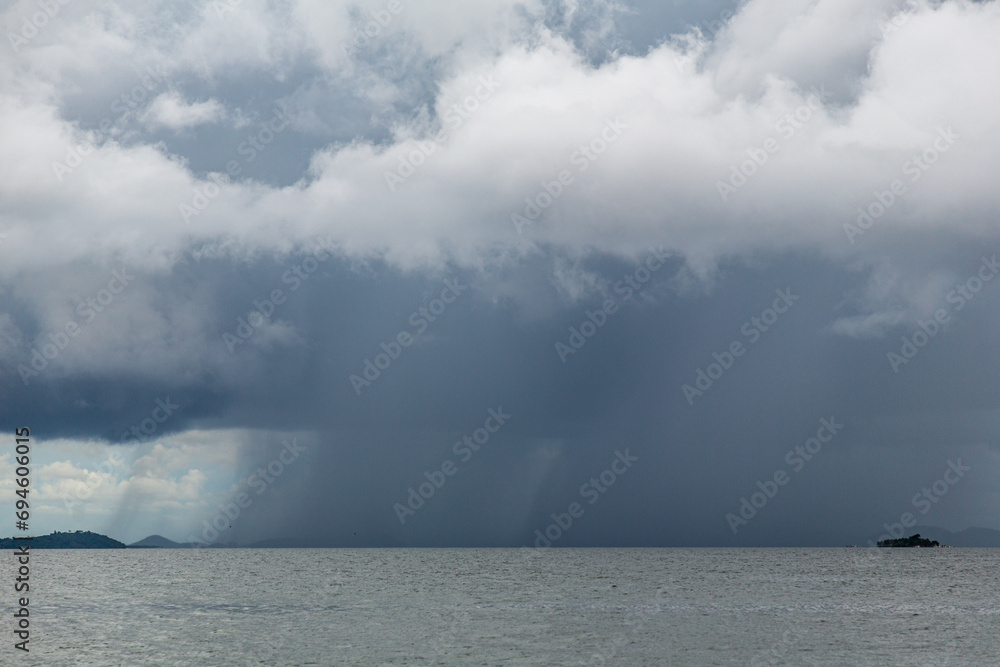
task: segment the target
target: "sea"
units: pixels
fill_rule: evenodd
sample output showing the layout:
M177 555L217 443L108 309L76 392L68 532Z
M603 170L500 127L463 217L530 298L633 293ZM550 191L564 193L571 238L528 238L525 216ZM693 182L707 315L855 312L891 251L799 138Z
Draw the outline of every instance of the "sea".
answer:
M242 665L539 665L1000 665L1000 549L607 549L519 549L312 549L50 550L31 553L29 653L15 650L14 552L0 552L1 665Z

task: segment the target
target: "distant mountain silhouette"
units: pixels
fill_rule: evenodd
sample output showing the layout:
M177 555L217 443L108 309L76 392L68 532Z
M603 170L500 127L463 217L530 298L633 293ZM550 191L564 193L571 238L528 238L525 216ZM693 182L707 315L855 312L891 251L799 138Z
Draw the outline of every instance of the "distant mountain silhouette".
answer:
M130 548L194 548L198 545L191 543L178 543L159 535L152 535L127 546Z
M218 542L210 544L186 543L178 543L159 535L152 535L130 545L129 548L155 548L172 549L193 548L245 548L234 542ZM250 544L246 548L305 548L313 545L310 541L303 539L295 539L276 538L263 540Z
M15 549L27 544L31 549L121 549L126 548L125 544L106 536L87 531L64 532L54 532L48 535L35 537L31 540L15 540L11 538L0 539L0 550Z

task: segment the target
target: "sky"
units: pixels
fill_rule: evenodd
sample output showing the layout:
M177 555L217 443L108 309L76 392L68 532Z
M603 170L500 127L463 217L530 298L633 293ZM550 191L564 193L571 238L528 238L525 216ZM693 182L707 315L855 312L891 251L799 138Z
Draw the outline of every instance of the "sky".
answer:
M996 386L1000 235L996 158L1000 151L1000 8L995 1L765 0L726 2L571 0L239 0L44 2L21 0L0 5L0 423L0 496L15 498L14 429L31 429L31 533L88 529L131 543L151 534L204 543L291 540L322 546L844 546L917 527L1000 529L1000 394ZM14 534L14 500L0 504L0 535Z

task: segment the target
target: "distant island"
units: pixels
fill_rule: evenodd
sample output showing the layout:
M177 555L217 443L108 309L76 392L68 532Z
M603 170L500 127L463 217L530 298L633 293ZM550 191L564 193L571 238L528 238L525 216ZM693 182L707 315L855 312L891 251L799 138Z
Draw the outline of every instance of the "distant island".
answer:
M34 537L30 540L9 538L0 538L0 550L13 550L26 544L35 549L195 549L200 548L223 549L239 548L268 549L281 548L290 549L313 548L357 548L365 546L373 546L379 548L392 548L404 546L387 540L372 544L360 544L356 539L352 544L314 538L268 538L245 544L233 542L216 542L211 544L174 541L160 535L151 535L134 543L128 544L94 532L77 530L72 532L54 532L48 535ZM986 528L967 528L962 531L953 533L933 526L915 526L913 527L941 537L947 544L921 537L920 533L904 538L867 541L869 546L887 548L926 548L945 547L1000 548L1000 531Z
M121 549L128 548L125 544L109 537L88 531L76 531L74 532L54 532L48 535L34 537L30 540L7 538L0 538L0 550L16 549L25 545L29 545L31 549Z
M129 548L195 548L200 545L193 543L178 543L159 535L151 535L139 541L129 545Z
M233 542L218 542L210 544L193 543L187 542L179 543L159 535L151 535L137 542L128 545L109 537L94 532L78 530L74 532L54 532L48 535L34 537L29 539L0 538L0 550L11 550L27 544L32 549L146 549L244 548ZM251 548L273 548L282 547L291 548L312 546L306 543L294 540L265 540L248 545Z
M196 548L202 546L207 546L213 548L234 548L236 544L221 544L201 545L193 543L177 543L158 535L152 535L138 542L128 545L107 536L88 531L77 531L71 532L60 532L56 531L48 535L34 537L30 540L9 538L0 538L0 550L15 549L26 544L32 549L101 549Z
M135 543L128 545L129 548L140 548L179 549L202 548L303 548L315 547L315 545L306 540L286 539L279 538L262 540L244 546L234 542L203 544L186 542L178 543L159 535L151 535Z
M921 538L919 534L914 535L906 538L890 539L877 542L877 547L888 547L892 548L907 547L925 548L942 546L937 540L933 541L925 538Z

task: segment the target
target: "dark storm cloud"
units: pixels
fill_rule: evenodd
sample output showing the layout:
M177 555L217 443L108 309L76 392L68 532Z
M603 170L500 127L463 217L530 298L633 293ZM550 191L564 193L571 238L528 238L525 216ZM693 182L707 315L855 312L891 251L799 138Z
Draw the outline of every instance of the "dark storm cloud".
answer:
M652 304L623 308L564 366L553 346L601 300L561 306L544 326L530 325L514 313L479 316L481 294L435 322L439 344L407 349L360 398L330 365L306 394L322 420L312 422L327 442L309 469L317 490L312 498L300 488L286 512L302 522L294 529L284 514L274 529L296 536L319 534L336 543L355 532L384 544L522 544L581 498L580 487L609 467L618 451L629 449L640 461L588 510L559 544L834 544L855 542L891 515L905 510L926 476L956 457L988 466L983 445L992 438L987 421L973 427L961 409L992 411L997 397L987 378L965 378L960 388L939 380L992 361L995 351L961 337L958 325L922 352L912 378L895 375L885 358L896 339L853 341L830 335L827 328L842 294L865 277L841 272L817 257L808 262L786 258L761 271L734 264L709 296L695 299L665 292ZM791 482L736 539L723 518L780 468L790 472ZM693 407L680 390L736 339L748 344L748 350ZM464 464L453 445L481 425L488 408L501 406L512 415L510 422ZM752 346L739 329L774 303L774 290L789 287L800 301ZM394 508L447 461L455 462L459 470L401 526ZM825 450L794 473L785 456L815 434L822 418L845 425ZM985 295L977 314L970 306L961 329L975 329L999 296ZM373 355L398 328L386 322L387 335L356 339ZM358 513L321 511L331 497L343 498ZM626 266L603 266L608 278L624 273ZM927 419L924 405L935 406L942 414ZM401 318L410 305L389 308ZM278 410L297 410L290 400ZM958 492L949 501L964 502Z
M307 450L256 494L221 540L296 539L323 545L534 545L539 532L555 545L839 545L859 542L911 511L923 525L995 525L997 465L996 315L1000 278L957 300L995 251L996 190L989 176L997 143L995 91L984 83L998 66L988 29L998 21L994 7L955 2L906 10L896 31L879 30L890 2L840 11L827 2L754 1L729 22L730 3L509 3L498 1L400 12L368 46L349 55L340 47L367 18L354 7L299 2L286 13L246 6L225 19L182 11L168 44L91 25L96 60L119 63L106 74L88 67L70 86L36 50L0 70L18 92L3 97L1 138L20 162L3 182L0 314L4 429L30 422L41 437L117 442L166 398L182 407L154 433L181 442L193 432L242 433L230 476L245 487L296 436ZM92 137L121 94L132 90L148 62L164 68L112 141ZM290 121L251 161L240 148L280 103ZM907 186L856 238L844 233L861 208L885 199L895 177ZM91 321L78 308L106 287L114 269L135 275ZM20 371L72 320L82 330L32 375ZM959 460L970 469L929 507L913 500ZM132 487L108 525L127 533L141 530ZM51 164L90 141L90 152L58 179ZM446 115L483 85L496 82L455 124ZM384 178L416 155L420 163L394 192ZM476 450L464 439L483 436L501 413L510 417ZM953 123L958 137L946 150L928 148ZM798 112L794 133L782 134L775 122ZM903 167L916 156L927 163L914 181ZM613 143L600 133L610 122L624 129ZM189 518L192 530L218 513ZM221 178L233 159L241 173ZM21 65L48 82L36 86ZM512 213L532 218L519 229Z
M557 544L834 544L854 542L911 506L910 497L957 457L983 471L997 397L988 372L997 355L985 330L1000 293L984 292L901 373L894 373L886 357L899 338L845 339L828 332L846 293L865 281L865 274L846 273L817 256L806 259L771 257L766 268L726 263L709 294L678 292L679 263L672 263L644 287L642 303L616 297L622 306L564 365L555 348L609 297L597 291L573 303L560 296L546 258L508 269L522 277L531 292L494 302L506 280L457 271L449 276L407 276L380 265L361 275L342 264L328 264L275 312L295 327L302 344L260 352L248 347L230 354L220 340L249 306L281 281L283 264L255 266L226 280L212 261L189 269L215 287L215 353L253 368L241 383L201 377L200 395L178 378L155 388L185 406L169 430L211 426L315 433L305 465L282 477L245 512L235 536L243 542L278 536L339 545L525 544L577 501L586 510ZM23 410L39 400L13 405L11 412L48 424L61 413L59 436L89 436L106 428L109 412L135 422L149 411L154 388L111 379L85 383L44 382L48 408L34 415ZM401 331L415 331L408 318L439 295L445 278L469 288L358 397L349 379ZM724 519L780 469L792 479L735 537ZM833 441L797 472L785 461L788 453L814 435L821 418L845 424ZM682 390L737 340L747 348L692 406ZM458 471L401 525L396 509L449 459ZM454 444L483 425L490 409L502 409L512 418L472 456ZM775 289L799 298L754 342L740 330L775 303ZM625 450L639 459L606 493L581 495L581 486L600 476ZM588 262L586 268L612 284L633 271L635 264L608 259ZM276 441L245 447L241 468L249 473L281 451ZM948 502L965 503L980 483L973 472ZM544 321L520 311L520 301L541 301L549 311ZM77 407L81 396L104 398L97 406ZM911 334L908 321L894 331Z

